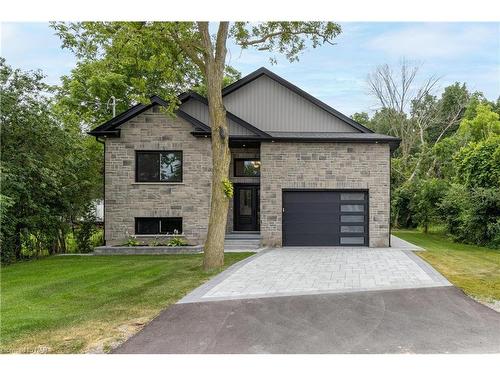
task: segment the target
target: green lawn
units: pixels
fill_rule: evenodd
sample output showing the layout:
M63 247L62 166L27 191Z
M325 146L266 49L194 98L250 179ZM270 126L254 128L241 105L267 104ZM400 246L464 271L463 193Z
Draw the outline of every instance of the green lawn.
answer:
M403 230L393 231L393 234L401 238L428 250L424 252L417 252L417 254L427 261L447 278L448 280L468 294L477 298L488 301L493 300L500 300L500 251L478 246L455 243L448 239L445 235L438 233L431 233L425 234L418 231Z
M1 268L1 325L0 344L2 352L71 352L106 351L124 339L158 314L160 310L180 299L187 293L220 271L208 273L201 271L202 255L137 256L69 256L53 257L15 264ZM225 267L248 257L252 253L230 253L225 255Z

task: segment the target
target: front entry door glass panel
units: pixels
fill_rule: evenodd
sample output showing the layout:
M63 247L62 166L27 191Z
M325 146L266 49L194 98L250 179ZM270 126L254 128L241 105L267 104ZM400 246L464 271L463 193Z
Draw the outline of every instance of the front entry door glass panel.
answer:
M241 185L239 186L235 186L234 205L234 230L239 231L259 231L259 186L250 185Z

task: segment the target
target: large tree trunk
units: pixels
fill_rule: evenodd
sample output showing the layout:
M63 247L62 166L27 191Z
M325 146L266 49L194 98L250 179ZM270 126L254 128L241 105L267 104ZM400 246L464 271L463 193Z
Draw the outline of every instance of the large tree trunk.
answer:
M227 27L222 21L218 33L216 50L214 56L208 33L208 24L200 27L208 53L205 60L205 68L209 114L212 137L212 173L211 202L207 238L204 248L204 260L203 264L205 271L223 266L224 262L224 243L229 203L229 199L225 194L223 180L228 179L230 161L229 134L225 110L222 97L222 86L225 63Z

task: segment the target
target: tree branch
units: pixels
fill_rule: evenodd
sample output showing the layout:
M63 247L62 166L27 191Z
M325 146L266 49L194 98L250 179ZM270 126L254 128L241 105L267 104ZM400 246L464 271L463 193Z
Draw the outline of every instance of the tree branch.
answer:
M197 24L198 30L201 36L201 40L203 47L203 53L207 64L213 60L214 58L213 46L210 35L209 30L209 23L207 22L197 22Z
M279 31L267 34L258 39L242 41L241 44L244 47L246 47L263 43L274 37L279 36L284 34L297 35L316 35L323 38L323 42L325 42L331 45L335 45L336 43L331 42L327 36L316 31L302 30L293 32L291 31L285 31L281 30L283 31ZM262 48L262 50L269 49L267 48Z
M225 21L220 22L216 40L216 46L215 59L220 69L224 69L226 55L227 51L226 44L229 28L229 22Z
M174 40L189 58L199 67L201 71L205 71L205 62L198 56L198 51L203 49L199 46L195 46L188 42L183 38L179 37L176 29L175 32L169 33Z

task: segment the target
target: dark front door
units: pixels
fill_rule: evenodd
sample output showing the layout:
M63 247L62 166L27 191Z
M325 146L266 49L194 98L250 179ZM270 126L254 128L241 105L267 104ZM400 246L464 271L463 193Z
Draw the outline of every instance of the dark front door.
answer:
M259 213L259 196L260 190L258 185L235 185L234 202L234 230L239 231L258 231L260 228L259 224L260 220Z

